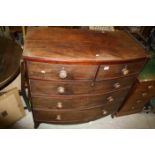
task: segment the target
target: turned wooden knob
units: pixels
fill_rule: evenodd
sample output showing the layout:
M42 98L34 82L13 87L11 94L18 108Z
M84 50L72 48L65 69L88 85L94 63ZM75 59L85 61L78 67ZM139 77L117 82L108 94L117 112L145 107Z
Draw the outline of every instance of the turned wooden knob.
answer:
M105 115L108 113L106 110L102 110L102 114Z
M60 87L57 88L57 90L59 94L63 94L65 92L65 88L60 86Z
M67 76L67 71L63 69L59 72L59 76L61 79L65 79Z
M108 102L113 102L114 100L115 99L111 96L110 96L107 98Z
M41 70L41 73L44 74L47 72L45 70Z
M56 115L56 120L61 120L61 115Z
M147 96L147 93L145 92L143 93L142 94L143 97Z
M114 86L114 88L119 88L120 86L120 84L119 83L115 83Z
M150 85L149 84L148 89L152 89L153 87L154 86Z
M130 72L129 71L126 67L122 69L123 76L124 75L126 75Z
M62 102L58 102L57 104L57 108L62 108L63 107Z

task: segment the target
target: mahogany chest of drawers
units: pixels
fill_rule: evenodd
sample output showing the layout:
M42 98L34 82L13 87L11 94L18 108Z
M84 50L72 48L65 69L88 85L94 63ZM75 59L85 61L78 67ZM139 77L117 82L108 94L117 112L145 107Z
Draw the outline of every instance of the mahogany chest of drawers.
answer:
M151 58L146 65L145 65L143 69L137 78L137 79L131 91L121 107L119 109L117 113L117 116L121 116L126 115L137 113L142 111L144 107L151 99L155 97L155 54L150 52Z
M109 114L114 115L122 104L128 94L140 71L143 67L148 57L142 47L141 47L126 33L121 31L109 32L104 33L86 30L55 28L30 28L27 33L24 48L23 56L25 64L27 79L29 88L29 92L35 126L36 128L41 123L57 123L61 124L78 123L86 122L109 115Z

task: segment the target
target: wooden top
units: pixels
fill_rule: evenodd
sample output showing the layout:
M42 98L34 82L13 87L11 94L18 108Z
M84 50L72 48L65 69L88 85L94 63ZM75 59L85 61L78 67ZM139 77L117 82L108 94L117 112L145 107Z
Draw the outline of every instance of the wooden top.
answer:
M9 39L3 38L5 37L0 37L0 89L1 89L12 81L15 76L19 73L20 65L20 61L22 54L22 50L18 44L13 41Z
M80 62L106 62L128 61L133 60L142 59L147 57L145 50L133 39L125 32L122 31L108 32L103 33L89 30L70 29L58 28L50 28L44 27L46 28L29 28L26 37L24 49L24 55L23 53L24 58L38 59L47 61Z

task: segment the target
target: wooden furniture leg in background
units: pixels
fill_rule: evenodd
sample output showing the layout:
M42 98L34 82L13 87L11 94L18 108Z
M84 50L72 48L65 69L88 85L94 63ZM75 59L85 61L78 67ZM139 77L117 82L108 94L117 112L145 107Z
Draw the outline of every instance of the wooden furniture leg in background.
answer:
M21 93L25 102L27 107L30 112L31 110L30 99L29 101L28 97L26 93L26 89L28 85L26 81L26 74L25 69L24 62L21 62Z

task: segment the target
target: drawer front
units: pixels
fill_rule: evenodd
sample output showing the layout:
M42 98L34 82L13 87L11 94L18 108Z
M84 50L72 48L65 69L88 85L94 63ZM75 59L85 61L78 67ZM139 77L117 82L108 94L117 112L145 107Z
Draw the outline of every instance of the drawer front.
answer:
M62 96L52 97L32 97L32 102L34 110L35 109L81 109L93 107L98 106L106 105L111 106L120 105L126 96L129 90L130 89L122 89L122 90L111 93L103 94L88 96L79 96L67 97L69 96L63 97Z
M143 67L145 62L143 61L139 62L135 62L122 64L104 65L101 65L99 71L97 78L97 80L101 80L106 79L117 77L121 77L133 74L135 73L139 73L142 68Z
M118 113L117 113L116 117L117 116L130 115L131 114L138 113L142 111L142 108L139 108L130 110L122 111Z
M90 80L94 79L98 66L96 65L79 65L69 64L71 65L63 64L51 64L47 63L33 62L29 61L27 62L28 68L28 73L30 78L40 79L51 80ZM144 65L145 62L143 61L139 62L135 62L122 64L102 65L101 65L97 76L97 80L101 80L113 78L120 77L128 75L135 73L138 73Z
M136 93L140 94L145 97L152 98L150 97L155 97L155 81L144 81L146 82L141 82L137 84L137 89L136 87L135 93L138 94Z
M97 65L75 65L57 64L51 64L47 63L33 62L29 61L27 62L28 68L28 74L30 78L40 79L49 80L90 80L94 79L95 74L97 70Z
M56 95L74 95L87 94L106 93L110 91L113 91L118 90L122 88L129 87L131 87L132 83L134 82L135 78L134 76L130 76L132 77L121 78L113 80L110 80L96 81L94 85L92 85L92 81L80 81L74 82L76 81L68 82L64 82L46 81L34 80L30 80L31 92L31 94L32 96L37 95L45 95L49 96Z
M155 83L152 81L148 81L150 82L142 82L138 83L136 88L132 91L134 92L132 93L124 104L124 105L120 110L119 112L120 114L124 112L135 111L139 109L142 110L144 106L149 100L155 96Z
M141 98L137 96L137 98L130 98L125 102L123 107L121 108L119 112L121 113L122 112L128 111L132 111L136 109L143 109L144 105L150 100L146 99L142 99L142 96Z
M80 123L89 121L94 120L101 117L109 115L111 112L113 110L107 107L97 107L99 108L94 108L85 110L81 110L75 111L77 110L69 111L59 111L61 110L53 111L55 110L42 111L34 110L33 112L35 121L45 122L60 123Z

